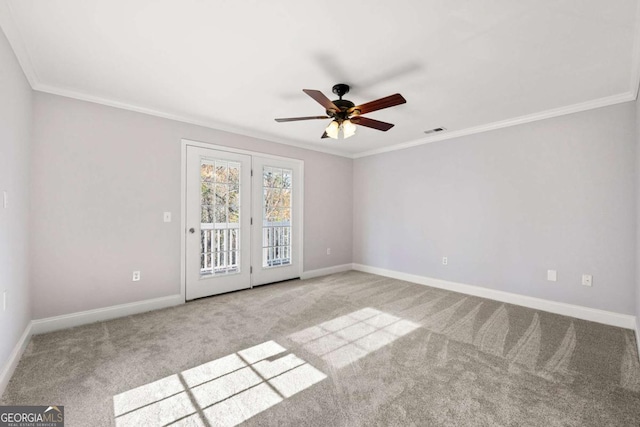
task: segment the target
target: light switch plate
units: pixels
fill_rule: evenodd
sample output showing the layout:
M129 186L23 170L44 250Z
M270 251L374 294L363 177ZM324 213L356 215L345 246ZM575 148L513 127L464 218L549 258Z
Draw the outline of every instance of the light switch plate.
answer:
M164 222L169 223L171 222L171 212L164 212L163 218L164 220Z
M3 191L3 207L5 210L8 206L8 195L7 191Z
M557 281L557 271L555 270L548 270L547 273L547 280L549 281L553 281L553 282Z
M582 285L591 287L593 282L592 282L593 280L592 275L587 274L583 274L582 277Z

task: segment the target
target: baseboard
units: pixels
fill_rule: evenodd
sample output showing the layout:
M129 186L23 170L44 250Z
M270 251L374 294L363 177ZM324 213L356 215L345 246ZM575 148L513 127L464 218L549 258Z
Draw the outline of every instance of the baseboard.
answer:
M32 334L32 322L30 322L25 329L22 335L12 351L6 364L2 369L0 376L0 397L3 394L10 380L29 341Z
M348 271L353 269L353 265L349 263L350 264L344 264L325 268L307 271L303 272L301 279L304 280L336 273Z
M40 334L101 321L122 317L177 305L184 303L184 300L180 294L114 306L47 318L32 321L32 334Z
M359 264L353 264L353 269L355 270L438 288L480 297L549 312L609 325L633 330L637 328L635 316L628 315L548 300L471 285L453 282L390 270Z

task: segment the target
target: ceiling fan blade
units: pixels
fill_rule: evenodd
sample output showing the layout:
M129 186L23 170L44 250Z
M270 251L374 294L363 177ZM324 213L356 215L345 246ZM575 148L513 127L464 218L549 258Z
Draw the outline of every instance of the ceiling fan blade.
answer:
M326 119L330 117L326 116L307 116L309 117L305 117L285 118L276 118L275 121L278 122L285 122L298 121L307 120L322 119Z
M365 117L359 116L355 116L350 119L354 124L363 126L371 128L382 131L387 131L393 127L394 127L394 124L388 123Z
M334 110L338 112L341 111L338 107L321 92L317 90L303 89L303 93L304 92L320 104L327 110Z
M349 109L349 114L359 109L359 114L364 114L375 111L387 108L406 103L405 98L399 94L395 94L376 100L357 106L353 107Z
M327 135L326 130L321 137L321 139L328 138L329 138L328 133Z

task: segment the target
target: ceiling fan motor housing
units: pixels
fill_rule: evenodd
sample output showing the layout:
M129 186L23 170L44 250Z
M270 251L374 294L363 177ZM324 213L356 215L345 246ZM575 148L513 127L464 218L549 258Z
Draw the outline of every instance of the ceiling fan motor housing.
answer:
M351 115L347 112L356 105L352 102L347 100L338 99L340 100L333 100L333 104L340 109L340 111L326 110L327 115L334 118L339 119L345 120Z
M333 86L332 91L334 94L338 95L340 99L333 101L333 104L341 110L336 112L332 110L326 110L327 115L341 121L348 119L350 115L347 111L356 105L352 102L347 100L343 100L342 97L349 92L350 86L346 84L341 83ZM352 111L351 114L356 113L357 115L357 111Z

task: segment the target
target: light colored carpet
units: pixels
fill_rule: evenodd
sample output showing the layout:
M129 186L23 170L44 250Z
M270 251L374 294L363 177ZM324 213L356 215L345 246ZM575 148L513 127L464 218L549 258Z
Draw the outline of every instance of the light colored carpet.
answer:
M349 272L303 281L292 281L210 298L171 308L33 337L2 399L1 404L64 405L68 426L135 425L233 425L243 422L249 426L626 426L640 426L640 369L633 332L626 330L358 272Z

